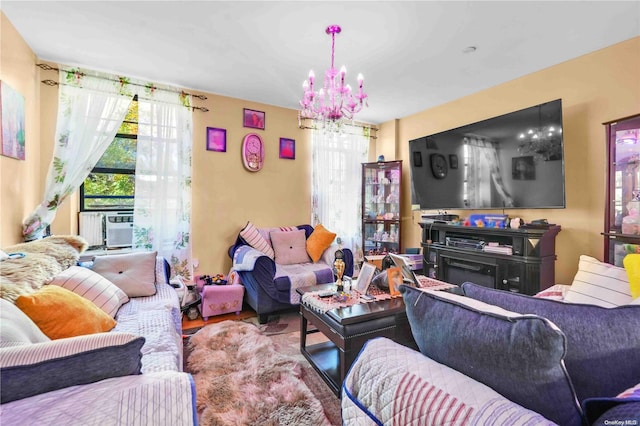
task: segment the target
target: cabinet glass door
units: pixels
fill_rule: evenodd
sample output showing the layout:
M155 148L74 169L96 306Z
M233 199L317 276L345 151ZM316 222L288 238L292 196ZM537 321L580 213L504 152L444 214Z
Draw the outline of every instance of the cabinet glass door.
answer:
M605 219L605 260L609 263L619 266L623 266L623 258L629 253L640 253L640 115L609 123L605 123L608 141L608 172L607 201Z
M400 194L401 184L402 161L389 161L387 162L363 163L362 213L363 247L365 255L375 255L400 252L400 218L400 206L401 198Z

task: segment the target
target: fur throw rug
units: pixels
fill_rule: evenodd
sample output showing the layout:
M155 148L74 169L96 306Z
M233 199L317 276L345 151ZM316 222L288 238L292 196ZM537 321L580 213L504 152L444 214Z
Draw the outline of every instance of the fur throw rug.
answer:
M57 274L77 263L79 256L88 246L87 242L82 237L70 235L53 236L42 239L3 248L7 254L22 253L25 257L7 258L0 263L0 297L13 302L21 295L31 293L40 288L52 279Z
M302 367L291 357L278 353L271 339L263 335L255 325L236 321L228 320L204 327L191 337L189 343L190 354L187 361L187 370L193 375L196 387L196 403L201 425L266 425L273 426L280 425L311 426L330 425L324 414L322 405L301 379Z

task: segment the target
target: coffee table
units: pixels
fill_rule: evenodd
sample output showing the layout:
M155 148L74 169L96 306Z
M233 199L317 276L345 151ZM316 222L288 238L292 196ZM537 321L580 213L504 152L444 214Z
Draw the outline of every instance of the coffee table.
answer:
M407 318L404 302L402 298L395 298L385 300L363 303L348 307L329 310L325 313L318 312L300 302L301 333L300 342L300 351L338 397L345 375L367 340L377 337L386 337L406 346L417 349ZM307 335L317 332L322 333L328 340L307 347ZM332 284L298 288L298 293L302 295L309 291L316 291L331 288ZM310 324L314 329L309 329Z

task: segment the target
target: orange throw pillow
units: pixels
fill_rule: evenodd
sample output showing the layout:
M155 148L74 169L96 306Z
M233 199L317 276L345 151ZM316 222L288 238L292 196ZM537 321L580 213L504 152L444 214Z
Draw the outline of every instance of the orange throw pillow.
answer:
M318 224L307 240L306 243L306 249L313 262L317 263L322 256L324 252L332 243L336 237L336 234L327 230L322 224Z
M52 339L57 339L109 331L116 325L116 321L90 301L64 288L53 285L46 285L35 293L19 296L15 303L24 313L32 319L45 335Z

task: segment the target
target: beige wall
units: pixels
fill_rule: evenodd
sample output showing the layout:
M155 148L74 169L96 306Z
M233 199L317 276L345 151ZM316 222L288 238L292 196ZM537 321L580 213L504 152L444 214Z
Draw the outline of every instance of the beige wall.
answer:
M528 220L544 217L564 227L557 240L558 257L556 281L570 283L576 269L579 254L586 253L602 259L605 181L605 143L603 122L640 113L640 41L639 37L408 117L383 123L377 133L370 157L373 162L380 153L388 160L403 159L403 241L405 247L417 247L420 241L419 214L410 210L410 175L407 156L409 140L559 98L563 100L567 202L567 209L509 210L507 214ZM260 227L308 223L310 219L310 133L297 128L296 111L206 93L208 100L195 102L210 109L209 113L194 111L193 182L193 254L200 266L196 273L226 273L231 265L226 251L243 225L250 219ZM53 149L57 102L57 89L40 84L41 78L55 78L54 72L38 72L37 58L2 13L0 78L24 95L26 100L26 162L0 156L0 247L21 241L21 222L41 200L44 181ZM241 138L253 131L261 135L267 148L264 168L256 174L243 169L240 153ZM77 232L77 203L75 199L63 207L52 227L54 234ZM227 128L227 153L210 152L205 149L206 126ZM261 131L241 127L243 107L266 111L266 129ZM280 137L296 139L296 160L278 159L278 142ZM461 216L469 215L469 211L458 211Z
M21 222L35 207L39 203L42 189L40 139L39 135L40 123L40 88L38 68L35 66L36 58L33 52L2 13L0 13L0 79L25 97L25 160L23 161L0 155L0 245L5 246L22 241Z
M520 210L505 210L505 214L529 220L544 218L563 227L556 240L556 282L570 284L576 271L579 254L588 254L603 260L603 238L600 234L604 229L604 218L606 159L606 147L605 132L602 123L640 113L640 37L606 48L480 92L399 120L398 129L399 159L403 159L403 212L410 212L410 173L408 161L408 140L454 128L555 99L562 98L565 151L566 209ZM410 221L404 222L402 239L405 247L417 246L420 241L419 212L414 212ZM449 211L463 217L468 216L470 211Z

